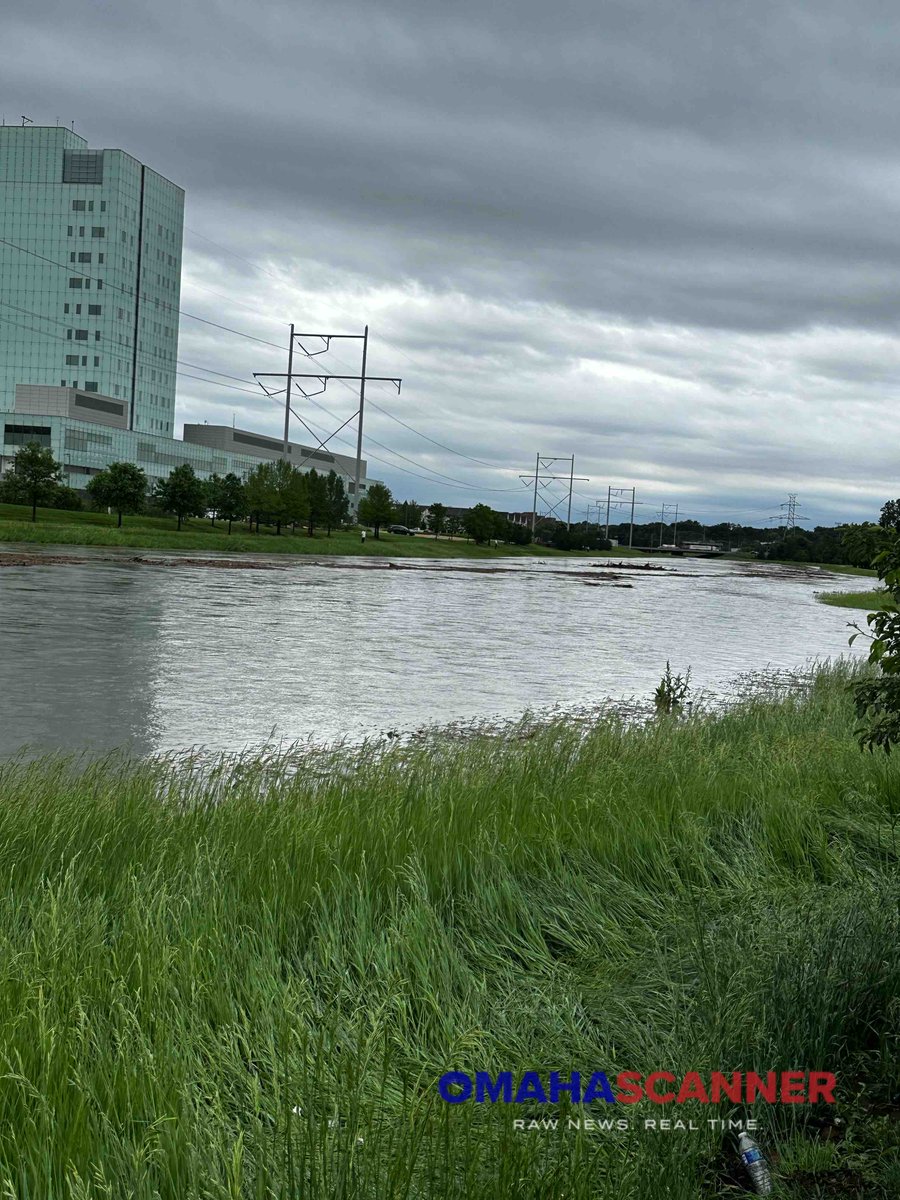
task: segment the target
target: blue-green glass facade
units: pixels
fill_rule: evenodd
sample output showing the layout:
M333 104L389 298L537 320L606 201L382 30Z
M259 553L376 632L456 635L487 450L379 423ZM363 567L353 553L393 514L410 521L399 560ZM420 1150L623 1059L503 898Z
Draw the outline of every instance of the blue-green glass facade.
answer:
M173 436L184 193L181 189L122 150L91 150L85 140L64 127L0 127L0 411L13 411L16 384L76 387L127 401L128 428Z
M218 427L192 426L188 443L174 438L184 194L182 189L120 149L95 150L69 128L29 126L0 126L0 474L10 466L18 448L31 440L50 447L71 485L78 488L112 461L133 461L144 469L151 484L182 463L190 463L201 476L231 471L244 476L264 458L280 457L280 440ZM307 468L335 469L351 480L354 463L345 456L322 454L294 442L291 459Z

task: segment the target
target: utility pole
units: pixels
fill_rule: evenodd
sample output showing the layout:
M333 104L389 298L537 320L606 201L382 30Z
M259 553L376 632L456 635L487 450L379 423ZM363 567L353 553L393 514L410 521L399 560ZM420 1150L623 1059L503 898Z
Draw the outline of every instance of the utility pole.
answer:
M633 486L631 490L632 495L631 500L631 510L629 530L629 548L632 548L633 540L634 515L635 503L635 489Z
M625 502L624 498L631 492L631 511L629 529L629 548L632 548L633 538L634 512L635 504L635 488L608 486L607 511L605 537L609 540L610 506L618 507Z
M357 451L356 456L354 491L355 501L354 512L358 512L360 491L364 411L367 357L368 325L364 327L360 384L358 422Z
M299 469L354 419L358 417L357 451L351 503L354 515L358 514L360 496L365 385L368 380L394 384L400 394L402 379L394 377L368 376L366 372L367 361L368 325L362 335L345 335L296 332L295 325L291 324L291 332L287 374L254 372L254 376L265 394L271 398L281 395L281 388L274 388L265 380L285 380L285 424L283 448L283 457L287 460L290 454L289 433L289 420L292 413L315 440L315 448L295 466ZM322 440L291 406L292 383L296 380L316 380L321 386L314 392L298 384L297 389L305 399L324 393L330 380L343 381L348 385L351 381L360 383L359 407L336 429ZM363 342L362 373L357 376L335 374L324 371L316 373L301 373L293 371L293 354L295 341L302 354L311 359L328 352L333 340L358 340ZM308 350L303 341L317 338L324 342L324 347L318 350Z
M533 505L531 521L531 532L534 537L537 516L539 487L544 490L551 481L568 480L568 495L562 497L549 507L547 515L553 515L566 498L568 502L566 526L571 527L571 511L574 480L589 482L588 477L574 477L574 456L545 456L537 452L533 477L531 474L518 476L525 483L534 483L533 494ZM569 462L570 468L568 475L558 475L550 473L555 462Z
M289 431L291 407L290 408L295 328L293 322L290 327L287 379L285 391L285 409L282 459L287 462L289 454Z
M660 511L660 518L659 539L658 546L662 546L663 529L667 512L675 511L677 523L677 514L678 504L662 504Z
M538 485L540 469L540 454L538 453L536 457L536 464L534 480L533 511L532 509L531 529L532 537L534 537L536 522Z

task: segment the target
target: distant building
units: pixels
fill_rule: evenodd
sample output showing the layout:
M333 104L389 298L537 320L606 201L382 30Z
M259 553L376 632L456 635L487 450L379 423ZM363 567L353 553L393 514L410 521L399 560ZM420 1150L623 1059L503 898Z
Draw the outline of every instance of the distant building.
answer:
M281 457L281 440L223 426L187 426L184 443L174 438L184 195L183 189L120 149L94 149L67 127L0 126L0 475L10 464L19 447L33 441L52 449L72 487L84 488L90 476L116 460L136 462L153 482L181 463L190 463L200 476L231 471L244 476L263 459ZM290 459L302 469L338 470L352 495L356 460L292 443Z

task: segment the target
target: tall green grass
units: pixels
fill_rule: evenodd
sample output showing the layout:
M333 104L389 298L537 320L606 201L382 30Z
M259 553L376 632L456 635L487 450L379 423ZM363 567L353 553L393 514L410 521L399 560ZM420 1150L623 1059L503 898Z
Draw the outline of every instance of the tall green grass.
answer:
M783 1194L802 1196L809 1172L854 1169L872 1196L894 1196L900 1176L893 1125L873 1139L869 1115L897 1099L900 1022L900 767L894 759L862 754L855 744L844 678L826 670L804 695L752 700L728 714L630 727L610 718L586 733L559 723L529 737L338 753L322 760L14 761L0 766L0 1195L48 1200L95 1197L171 1200L280 1197L709 1197L726 1195L730 1149L718 1134L514 1132L511 1119L546 1112L442 1103L434 1084L448 1070L835 1070L845 1140L818 1142L816 1117L801 1108L758 1108L766 1148L783 1154Z
M817 598L820 602L833 606L860 609L868 611L894 607L891 593L882 589L877 589L863 592L840 592L818 593Z

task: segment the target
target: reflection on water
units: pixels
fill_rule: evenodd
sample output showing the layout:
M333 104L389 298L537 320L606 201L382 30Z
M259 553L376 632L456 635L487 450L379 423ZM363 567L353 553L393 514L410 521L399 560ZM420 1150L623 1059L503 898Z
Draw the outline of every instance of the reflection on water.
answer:
M511 716L556 705L582 705L652 692L668 658L677 672L691 665L696 685L721 691L738 673L770 665L783 668L847 652L848 611L817 604L814 591L859 588L853 578L713 561L680 561L667 573L622 572L618 577L632 587L587 586L611 573L582 562L497 561L502 573L484 574L422 562L402 571L301 563L276 571L141 566L124 561L0 569L0 754L22 747L96 749L126 746L139 753L201 745L234 750L272 740L329 740L474 717Z

